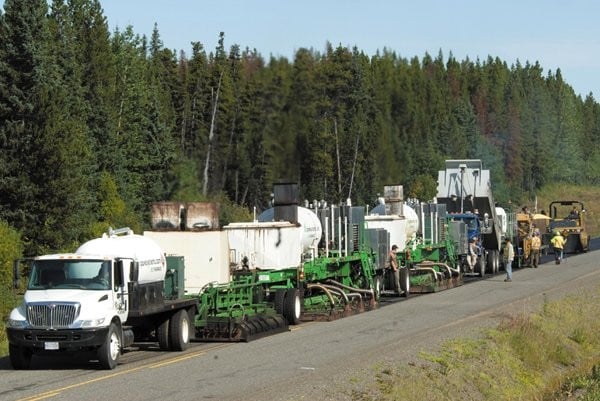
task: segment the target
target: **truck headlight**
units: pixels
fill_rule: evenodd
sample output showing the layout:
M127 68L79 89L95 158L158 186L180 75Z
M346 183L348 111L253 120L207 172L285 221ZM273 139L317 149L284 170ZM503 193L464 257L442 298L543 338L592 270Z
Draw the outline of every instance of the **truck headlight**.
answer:
M13 328L19 328L21 329L26 327L27 326L27 322L26 320L22 320L8 319L7 326Z
M102 326L104 322L106 320L104 317L99 319L86 320L82 320L80 324L81 329L82 328L90 328Z

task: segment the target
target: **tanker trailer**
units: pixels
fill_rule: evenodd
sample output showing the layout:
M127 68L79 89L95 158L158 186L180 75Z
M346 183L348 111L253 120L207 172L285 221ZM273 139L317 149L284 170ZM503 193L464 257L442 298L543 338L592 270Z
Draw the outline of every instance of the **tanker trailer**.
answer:
M34 258L31 262L29 280L22 304L11 312L7 326L10 360L15 369L28 369L33 355L40 354L55 355L89 350L106 370L116 368L122 349L129 346L137 339L154 339L163 350L181 351L186 349L193 334L192 321L198 305L197 299L183 299L183 258L165 257L162 251L151 239L135 234L127 228L109 231L100 238L84 243L74 253L45 255Z

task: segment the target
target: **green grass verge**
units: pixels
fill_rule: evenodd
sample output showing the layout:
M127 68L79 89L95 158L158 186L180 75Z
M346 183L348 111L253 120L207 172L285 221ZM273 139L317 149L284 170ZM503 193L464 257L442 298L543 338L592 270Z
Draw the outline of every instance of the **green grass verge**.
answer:
M11 310L15 307L21 302L22 296L15 295L12 291L2 292L0 294L0 357L8 355L8 345L6 333L6 323L10 314Z
M482 330L478 338L465 338L448 340L435 352L422 352L416 363L375 368L374 383L364 383L360 391L353 390L352 398L356 400L419 400L437 401L460 400L565 400L577 390L582 397L600 396L600 327L600 288L594 292L565 298L558 301L545 303L538 313L518 316L508 319L493 329ZM599 398L576 398L583 400L598 400Z

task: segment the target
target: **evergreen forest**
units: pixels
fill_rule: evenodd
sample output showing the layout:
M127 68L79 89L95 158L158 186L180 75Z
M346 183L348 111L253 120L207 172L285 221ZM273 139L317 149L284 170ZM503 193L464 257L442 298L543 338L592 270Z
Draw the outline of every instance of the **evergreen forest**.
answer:
M0 221L20 234L27 254L73 249L77 244L112 227L148 228L150 205L158 201L215 201L249 211L267 208L274 181L298 182L302 199L323 199L335 204L350 198L355 205L372 204L385 185L403 184L405 195L425 200L435 196L437 171L443 168L445 159L478 158L491 170L496 201L505 202L531 198L544 184L565 182L583 185L600 185L600 107L591 93L582 99L562 77L560 69L547 72L537 61L511 64L489 55L486 60L458 60L450 53L406 58L386 48L370 56L356 48L328 45L321 51L301 47L290 61L283 57L263 57L258 50L226 44L226 33L215 32L219 44L212 50L190 37L191 53L165 48L157 26L149 38L135 33L131 26L111 32L99 0L5 0L0 16Z

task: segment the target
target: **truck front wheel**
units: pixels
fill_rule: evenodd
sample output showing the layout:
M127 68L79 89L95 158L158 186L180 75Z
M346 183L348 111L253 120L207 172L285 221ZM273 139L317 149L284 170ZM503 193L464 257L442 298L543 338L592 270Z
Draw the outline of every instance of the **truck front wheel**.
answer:
M9 354L11 363L14 369L18 370L22 370L29 369L31 361L32 355L31 350L24 347L20 347L15 345L9 344Z
M109 370L114 369L117 365L120 354L121 343L120 340L119 331L115 323L111 323L109 327L108 333L105 341L98 350L98 358L100 363L103 368Z
M191 332L191 323L190 318L186 310L182 309L177 312L170 320L170 324L169 331L171 343L170 343L172 351L182 351L186 350L190 342Z

